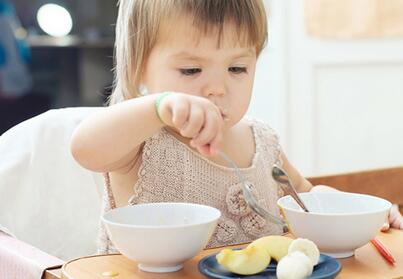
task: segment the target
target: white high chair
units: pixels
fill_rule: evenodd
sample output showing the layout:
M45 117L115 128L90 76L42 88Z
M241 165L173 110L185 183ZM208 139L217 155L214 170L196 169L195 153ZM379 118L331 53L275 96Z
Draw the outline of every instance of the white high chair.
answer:
M0 137L0 230L7 233L20 241L27 243L59 259L66 260L85 255L90 255L96 253L96 243L98 230L101 201L102 175L88 171L77 164L70 154L70 138L74 129L83 118L100 108L86 108L82 107L52 110L30 119L12 128ZM3 246L0 240L0 249L11 249Z

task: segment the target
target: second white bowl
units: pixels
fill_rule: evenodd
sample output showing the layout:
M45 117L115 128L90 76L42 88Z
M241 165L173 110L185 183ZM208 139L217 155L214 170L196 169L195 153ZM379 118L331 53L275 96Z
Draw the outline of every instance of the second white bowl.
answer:
M323 193L316 192L312 193L301 193L300 196L310 212L306 214L290 196L281 197L277 202L285 217L291 231L296 237L307 238L315 242L320 251L337 258L348 257L354 255L354 250L364 245L376 236L383 224L387 219L388 213L392 204L388 201L374 196L341 192L329 192Z

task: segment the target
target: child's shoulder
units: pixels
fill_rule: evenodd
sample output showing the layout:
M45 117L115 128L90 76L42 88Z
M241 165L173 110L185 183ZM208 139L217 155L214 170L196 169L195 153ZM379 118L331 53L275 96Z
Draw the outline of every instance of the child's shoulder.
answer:
M244 124L250 126L248 127L252 127L255 133L262 134L266 136L271 136L277 138L277 132L266 122L262 120L255 117L247 116L245 116L242 121Z
M256 117L245 116L242 121L243 125L248 125L253 132L255 143L256 153L265 154L266 158L276 158L275 163L279 164L280 160L281 148L279 138L275 130L266 122L260 119L254 118Z

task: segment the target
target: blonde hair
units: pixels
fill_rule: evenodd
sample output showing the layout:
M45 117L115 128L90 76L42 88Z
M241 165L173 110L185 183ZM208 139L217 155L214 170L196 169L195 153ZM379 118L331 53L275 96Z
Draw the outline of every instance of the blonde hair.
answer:
M255 46L258 55L264 47L267 40L267 27L266 16L262 0L119 0L119 11L116 26L115 57L115 73L114 89L109 101L110 104L141 96L139 91L142 71L144 70L148 57L158 38L161 23L183 13L193 19L193 24L199 28L205 34L213 29L218 30L218 45L220 43L223 32L224 24L229 22L235 25L239 40L248 46Z

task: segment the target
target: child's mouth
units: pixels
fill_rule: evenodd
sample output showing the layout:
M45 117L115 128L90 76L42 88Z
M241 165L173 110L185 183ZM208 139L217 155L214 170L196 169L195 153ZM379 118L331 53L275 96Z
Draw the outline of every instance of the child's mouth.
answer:
M228 114L226 109L220 108L221 115L223 120L225 121L229 121L229 119Z

